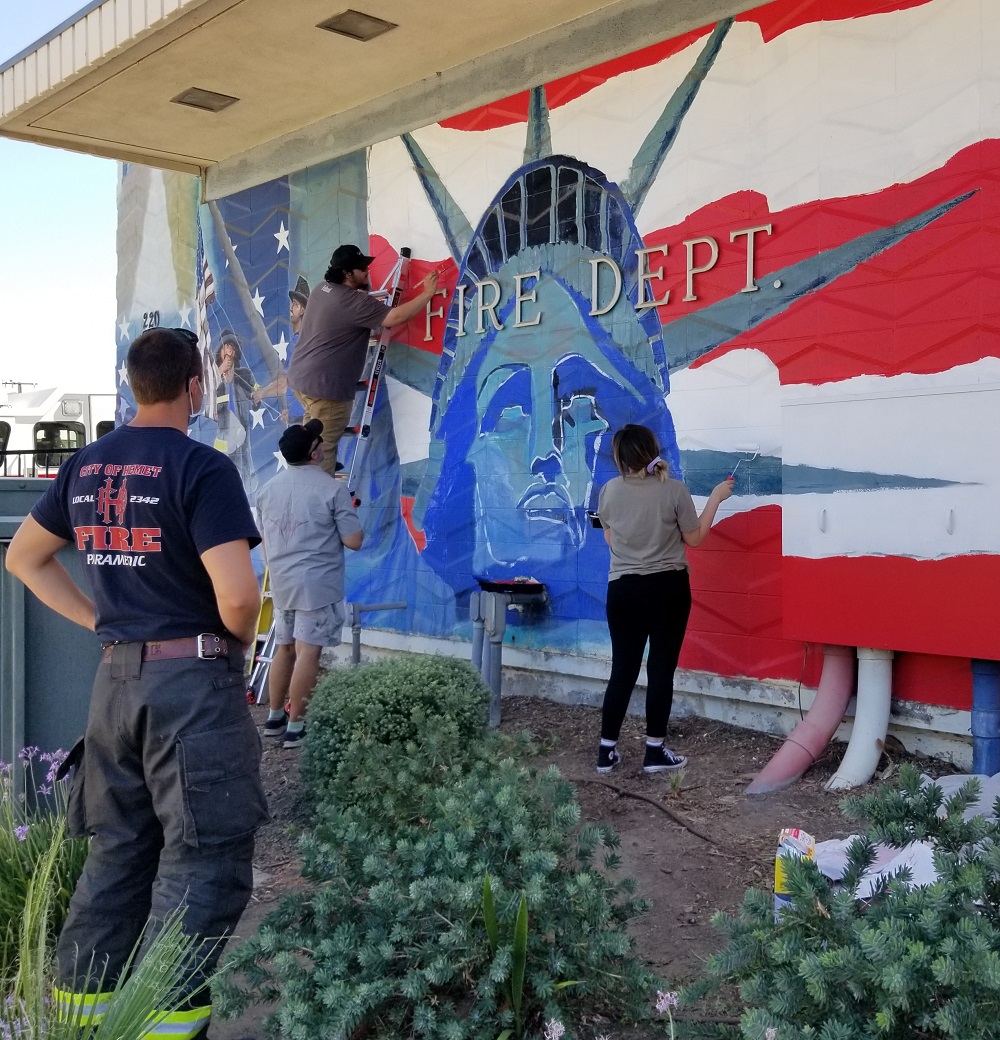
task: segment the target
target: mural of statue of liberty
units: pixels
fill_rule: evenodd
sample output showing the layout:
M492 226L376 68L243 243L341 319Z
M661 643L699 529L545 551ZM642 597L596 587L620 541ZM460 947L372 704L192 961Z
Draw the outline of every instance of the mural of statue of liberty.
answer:
M662 329L656 308L640 306L641 274L636 252L645 247L634 220L732 24L719 22L645 139L620 187L577 158L552 153L544 88L531 90L524 162L503 184L474 229L411 134L402 138L459 270L434 384L419 387L432 394L429 459L417 486L413 520L427 541L419 556L395 506L401 485L388 408L383 405L372 464L377 496L385 507L368 511L377 539L353 562L351 597L409 598L408 619L386 615L376 623L435 634L468 629L466 602L478 579L530 576L548 585L547 609L526 619L513 639L526 646L585 649L605 643L606 544L587 519L602 484L616 474L610 452L611 433L629 421L654 428L674 474L692 471L694 493L703 471L710 487L732 469L736 459L714 452L679 452L668 403L670 371L684 367L926 225L963 199L957 198L891 227L872 232L769 275L768 283L675 319ZM421 384L406 374L407 348L397 345L390 349L390 369L413 387ZM615 298L614 271L597 258L609 258L621 273L621 292L613 308L596 305ZM781 492L780 459L773 459L770 494Z

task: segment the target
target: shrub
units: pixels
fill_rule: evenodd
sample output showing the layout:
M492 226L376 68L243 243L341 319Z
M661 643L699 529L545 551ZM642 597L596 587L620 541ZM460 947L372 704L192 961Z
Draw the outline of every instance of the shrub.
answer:
M436 789L423 788L420 820L389 831L356 809L343 813L327 806L314 833L303 838L304 875L316 885L312 892L288 895L255 935L227 958L227 972L216 992L222 1014L238 1014L249 1002L284 1000L268 1023L271 1032L294 1037L349 1036L361 1026L369 1038L423 1037L444 1040L495 1040L501 1030L516 1026L510 998L517 910L523 894L529 919L520 1015L536 1036L543 1017L572 1022L599 1011L627 1018L641 1017L656 981L637 962L626 925L647 906L634 897L634 882L616 879L618 838L607 828L589 826L576 833L580 815L570 787L553 768L538 776L510 761L477 761L463 778ZM484 878L488 873L497 921L495 954L483 912Z
M38 748L26 748L17 764L0 763L0 978L10 978L17 971L26 901L30 885L43 863L52 854L52 885L46 901L49 937L57 935L65 918L70 898L83 867L88 845L84 839L65 839L64 830L69 785L67 781L55 782L55 773L65 756L63 752L39 755ZM36 763L47 770L44 780L39 784L35 772Z
M741 1025L745 1038L760 1038L774 1028L781 1039L813 1037L829 1040L902 1040L944 1038L967 1040L1000 1036L1000 802L994 806L993 817L963 820L963 812L978 798L979 782L971 781L946 801L937 785L924 785L913 766L903 766L899 786L844 801L846 814L871 821L867 834L851 844L846 874L840 886L832 887L809 860L789 860L788 875L793 903L775 922L771 892L748 891L737 915L717 914L714 922L728 937L728 946L710 960L708 978L688 994L694 998L723 984L737 984L748 1010ZM927 888L908 888L908 871L880 884L870 900L857 901L853 894L875 857L874 842L900 847L918 838L933 844L939 879Z
M488 691L477 672L468 663L450 658L408 655L363 667L331 671L318 685L309 705L309 735L302 753L302 776L307 796L316 805L326 802L342 807L387 797L382 816L389 820L401 808L395 796L420 785L440 783L482 751L480 744L486 732ZM390 782L391 790L372 780L380 775Z

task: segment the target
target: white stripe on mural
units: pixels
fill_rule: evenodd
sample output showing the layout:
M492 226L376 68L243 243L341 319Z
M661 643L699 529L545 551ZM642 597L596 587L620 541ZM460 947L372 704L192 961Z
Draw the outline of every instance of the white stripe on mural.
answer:
M428 397L393 378L387 376L385 381L392 410L394 428L397 432L396 440L399 457L402 464L426 459L429 454L431 401Z
M1000 77L984 59L1000 41L1000 4L942 0L926 6L875 16L803 25L765 44L755 23L734 24L639 215L640 231L672 226L708 202L748 188L765 194L773 211L815 200L877 192L894 183L911 181L940 166L963 147L1000 133ZM584 157L619 182L649 127L704 44L699 42L657 66L622 75L557 111L553 123L553 147ZM592 109L618 115L619 123L602 140L583 113Z
M777 368L767 356L757 350L739 349L727 352L696 369L683 369L670 376L670 392L666 399L674 422L678 446L682 450L707 450L734 452L751 445L765 455L780 455L782 444L780 387Z
M942 559L973 553L1000 553L1000 525L996 520L1000 503L996 489L977 485L919 490L847 492L824 495L785 495L783 499L783 555L817 559L845 556L892 556L928 560Z
M496 194L511 174L522 164L526 132L525 124L520 124L483 132L469 132L447 129L436 124L416 131L413 135L449 192L463 211L473 229ZM410 245L416 257L443 260L450 255L446 241L415 173L409 156L399 138L371 147L369 166L369 209L370 229L394 244Z
M800 26L765 44L755 23L735 23L638 215L642 232L672 226L704 204L748 188L765 194L774 211L814 200L877 192L897 182L911 181L939 167L963 147L1000 133L1000 75L984 57L1000 52L1000 3L940 0L932 4L887 14ZM704 44L704 39L657 65L620 75L551 113L553 149L590 163L619 184L648 131ZM518 124L487 131L457 131L433 125L413 134L473 226L502 184L522 161L526 125ZM391 241L411 244L417 256L443 259L449 251L398 139L371 148L371 229Z
M900 490L841 491L824 494L785 494L783 501L783 541L785 554L815 558L880 554L936 559L968 553L1000 551L1000 455L996 451L1000 359L989 358L940 373L886 377L865 376L834 383L782 388L785 466L813 466L833 471L961 482L951 486Z
M997 451L1000 359L990 357L938 373L901 375L892 377L864 376L816 385L799 384L782 387L783 455L785 464L887 474L901 474L954 481L1000 483L1000 455Z

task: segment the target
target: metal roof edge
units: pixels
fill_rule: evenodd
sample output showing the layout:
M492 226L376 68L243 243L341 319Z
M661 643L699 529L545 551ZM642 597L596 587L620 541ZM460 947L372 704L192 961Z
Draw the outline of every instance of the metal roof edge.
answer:
M97 8L103 5L107 0L92 0L72 16L66 19L57 26L0 65L0 75L11 68L26 57L54 39L71 26L80 21Z

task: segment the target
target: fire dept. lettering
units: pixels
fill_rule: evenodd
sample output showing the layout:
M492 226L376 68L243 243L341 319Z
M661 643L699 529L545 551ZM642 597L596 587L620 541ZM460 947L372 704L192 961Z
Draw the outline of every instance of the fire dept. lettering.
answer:
M161 529L140 527L129 529L114 526L108 527L95 525L74 527L77 550L112 550L116 552L160 552Z

